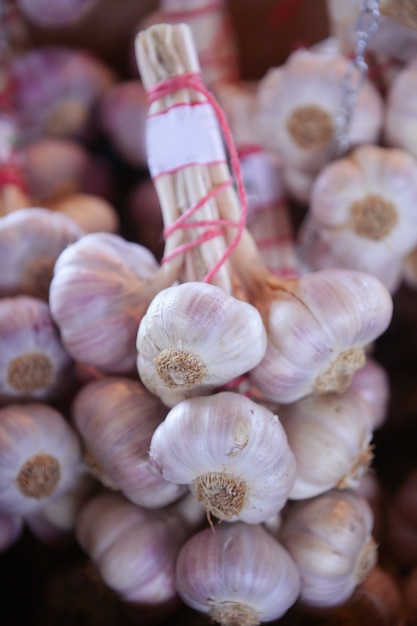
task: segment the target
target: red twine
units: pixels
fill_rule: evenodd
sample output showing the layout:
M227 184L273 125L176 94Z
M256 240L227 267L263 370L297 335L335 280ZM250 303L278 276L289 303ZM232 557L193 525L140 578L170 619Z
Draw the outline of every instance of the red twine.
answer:
M26 186L23 175L19 167L11 164L6 164L1 166L0 167L0 189L6 185L11 185L18 186L21 190L25 192L27 191Z
M208 228L200 237L193 241L178 247L162 259L163 264L175 256L200 245L206 241L223 234L223 226L234 226L237 230L236 235L215 265L203 278L203 282L210 282L214 276L226 261L238 244L241 238L246 223L247 211L247 200L237 151L224 112L213 95L202 83L200 73L189 73L166 79L148 91L148 97L151 104L157 100L181 89L190 89L202 94L213 108L220 126L230 157L231 168L234 175L241 207L241 213L239 221L229 220L207 220L191 222L185 221L208 201L221 191L232 184L232 180L226 181L217 187L212 189L209 193L192 206L171 225L164 230L164 236L167 237L179 228L184 229L200 226L207 226Z

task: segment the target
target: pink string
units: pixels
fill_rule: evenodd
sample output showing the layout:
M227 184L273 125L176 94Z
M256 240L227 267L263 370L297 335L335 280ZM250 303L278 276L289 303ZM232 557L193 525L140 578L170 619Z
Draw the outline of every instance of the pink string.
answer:
M0 167L0 188L1 188L7 185L13 185L18 187L24 192L28 191L27 190L23 175L20 168L16 166L10 164L6 164Z
M169 78L156 85L147 92L150 104L176 91L183 89L190 89L202 94L213 108L218 120L230 157L231 168L235 178L241 209L240 219L236 221L232 220L217 220L185 223L187 219L191 216L209 200L221 191L232 184L231 180L226 181L212 190L191 207L164 231L164 236L171 234L179 228L192 228L198 226L209 226L208 230L195 240L178 247L162 259L162 263L169 261L175 256L200 245L212 238L223 235L223 229L217 227L232 226L236 227L236 235L214 266L203 278L203 282L210 282L232 253L238 244L244 231L247 215L247 200L237 151L224 112L211 92L203 84L199 73L188 73Z

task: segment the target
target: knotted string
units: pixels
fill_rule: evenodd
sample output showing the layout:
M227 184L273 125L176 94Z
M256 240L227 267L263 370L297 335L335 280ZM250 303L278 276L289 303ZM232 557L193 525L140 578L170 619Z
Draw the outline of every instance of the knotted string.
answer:
M165 79L147 91L150 104L181 89L189 89L204 95L207 101L212 107L215 113L229 153L232 172L235 180L241 208L240 220L206 220L191 222L185 221L207 202L221 191L232 184L232 180L228 180L213 189L192 206L168 227L164 231L165 238L180 228L184 229L207 225L208 229L202 235L193 241L178 247L162 259L162 263L169 261L175 256L198 246L212 238L223 235L223 226L236 226L236 235L220 258L204 277L203 282L209 283L238 245L245 227L247 214L247 200L237 151L224 112L213 95L203 84L199 73L188 73Z

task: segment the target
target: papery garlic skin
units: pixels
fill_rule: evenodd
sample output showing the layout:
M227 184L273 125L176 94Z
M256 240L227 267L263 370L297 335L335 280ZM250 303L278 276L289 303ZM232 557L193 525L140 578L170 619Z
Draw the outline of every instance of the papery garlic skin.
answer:
M166 405L171 407L182 400L196 394L200 395L216 388L247 372L262 360L266 347L266 332L260 315L256 308L231 296L218 287L202 282L189 282L164 289L156 295L140 323L137 336L137 367L142 383L153 393L159 396ZM250 337L250 348L247 342Z
M300 591L300 579L296 566L287 551L260 525L247 525L241 522L231 525L216 525L215 529L204 529L186 541L179 554L176 566L176 585L180 596L185 603L197 611L207 614L215 621L225 626L235 624L254 626L262 622L268 622L279 618L295 603Z
M50 289L50 303L51 313L60 330L64 345L73 358L109 373L125 373L133 370L136 357L135 340L138 324L151 298L145 290L146 281L155 275L159 266L152 254L142 246L126 241L119 236L109 233L90 233L63 251L56 262Z
M372 512L367 502L352 491L332 490L313 498L296 503L286 511L279 535L280 540L292 556L298 568L301 578L301 588L300 601L308 606L328 607L340 604L348 599L358 584L363 581L376 562L376 547L371 535L373 522Z
M370 444L372 437L372 415L369 406L349 390L342 394L327 394L323 396L311 396L289 405L283 405L280 409L280 419L288 438L288 443L296 459L297 475L288 498L295 500L310 498L333 488L356 488L372 459Z
M120 377L103 377L102 379L88 383L77 394L72 405L72 418L87 450L87 460L93 458L98 472L90 467L90 471L104 484L120 490L132 503L151 508L159 508L171 503L182 495L184 488L164 480L149 462L148 452L152 434L165 417L167 410L158 399L147 392L138 381Z
M415 157L417 157L417 149L416 145L417 137L417 107L413 97L417 84L417 56L414 56L412 60L400 71L390 86L387 94L386 101L384 128L384 138L387 145L398 147L403 149Z
M260 110L258 119L263 145L283 158L285 169L300 171L314 176L328 160L335 127L336 116L342 98L343 82L349 61L344 56L328 55L309 50L298 50L290 55L284 65L269 70L259 84L258 91ZM368 80L361 87L353 113L348 136L350 145L377 142L382 124L382 100L377 91Z
M186 538L188 531L182 518L169 509L154 511L144 509L129 502L122 495L104 492L90 500L82 509L77 522L77 538L82 548L91 558L104 582L126 602L137 604L156 605L171 601L176 597L175 580L175 561L179 550Z
M355 373L351 380L349 390L359 395L369 406L372 412L372 430L379 428L385 421L387 417L388 405L390 397L390 386L388 373L381 364L371 357L368 356L365 365Z
M388 291L378 279L366 273L350 270L326 269L301 276L292 292L281 291L270 305L268 323L268 344L264 359L250 373L251 382L268 400L279 403L291 403L313 393L318 394L345 391L349 385L352 375L365 364L364 348L385 331L391 320L393 308L392 299Z
M417 245L417 218L414 211L417 200L417 161L404 150L367 145L356 148L348 156L337 160L325 166L317 176L311 190L309 211L301 228L298 247L301 259L313 269L319 269L330 266L363 271L377 276L387 287L391 287L391 273L386 270L391 266L400 265L401 259Z
M25 209L21 209L3 217L0 221L0 267L7 267L7 272L2 272L0 278L0 296L10 296L24 294L48 300L50 282L53 274L54 263L61 252L69 245L80 239L85 233L83 229L70 218L43 208L32 207Z
M28 296L16 296L12 298L0 298L0 405L15 400L51 400L69 388L73 382L73 361L63 346L57 329L51 317L47 303L39 299Z
M6 512L0 512L0 553L5 551L16 543L20 536L23 530L23 521L21 517L17 515L13 515Z
M48 405L40 403L31 403L24 405L11 405L0 409L0 511L16 514L25 515L40 509L49 501L74 487L81 469L81 451L78 437L60 413Z
M195 495L204 505L208 514L230 522L238 520L253 524L265 521L284 507L295 478L296 468L293 454L287 443L287 438L277 415L244 396L230 392L222 392L210 396L193 398L182 401L172 409L152 437L149 454L152 461L166 480L179 484L190 485Z

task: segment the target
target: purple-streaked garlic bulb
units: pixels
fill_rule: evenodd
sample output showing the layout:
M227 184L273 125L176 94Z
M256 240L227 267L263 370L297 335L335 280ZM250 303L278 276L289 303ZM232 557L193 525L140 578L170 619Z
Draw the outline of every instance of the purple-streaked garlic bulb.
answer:
M151 508L159 508L172 502L184 493L184 488L164 480L149 462L148 452L151 438L155 430L165 417L168 410L156 397L151 395L138 381L119 377L105 377L100 380L90 382L79 391L73 403L72 416L76 427L81 436L86 450L85 461L92 474L105 485L120 490L132 503Z
M414 57L398 74L390 86L387 94L386 101L384 125L384 139L387 145L401 148L417 158L417 149L416 145L417 135L417 105L413 97L417 83L417 48Z
M54 498L73 488L76 484L81 468L81 450L78 436L61 414L50 406L42 403L32 403L24 405L11 405L0 409L0 510L15 514L26 515L41 509Z
M104 198L96 194L84 193L71 193L44 202L45 206L52 211L60 213L69 217L73 220L87 233L107 232L117 234L120 228L120 218L115 208Z
M289 495L290 499L298 500L312 497L334 488L344 489L357 487L363 475L367 470L373 456L370 447L372 436L372 416L370 407L359 397L349 390L341 394L327 394L323 396L310 396L292 404L281 406L279 412L281 422L287 435L290 448L295 456L297 471L295 482Z
M250 373L251 382L268 400L279 403L291 403L313 393L318 395L334 392L340 393L347 389L354 373L365 365L365 347L383 333L390 323L393 309L392 299L388 291L378 279L368 274L352 270L327 269L301 276L294 284L292 290L277 289L277 294L270 304L267 312L268 344L264 358Z
M363 271L377 276L388 288L392 287L391 272L386 270L394 266L402 267L402 260L417 244L417 217L414 212L417 201L417 160L403 150L368 145L358 147L346 157L337 160L324 167L316 178L311 190L309 210L299 240L299 253L301 260L314 270L326 267L338 267ZM401 269L396 273L401 278Z
M393 562L396 567L409 570L417 566L417 470L414 470L407 475L394 494L389 503L386 522L386 530L384 540L384 548L390 561Z
M35 24L45 28L56 28L76 22L81 19L97 4L97 0L17 0L17 4L19 9L26 18Z
M83 507L77 521L77 538L81 546L94 563L101 578L114 592L126 602L150 606L159 605L173 601L177 594L175 586L175 563L178 552L190 531L181 516L172 509L150 510L134 505L119 494L103 493L93 498Z
M0 297L24 294L36 297L47 301L49 296L49 288L53 273L54 264L61 252L70 244L81 238L85 233L77 223L67 216L52 212L43 208L29 208L16 211L1 218L0 223L0 267L8 269L0 274Z
M320 607L330 607L343 603L350 597L357 585L364 581L367 575L375 564L377 556L376 545L372 537L373 515L368 503L353 491L332 490L313 498L298 502L287 509L280 531L279 537L294 559L301 577L301 590L300 599L303 604Z
M21 147L20 152L25 168L26 180L30 195L35 204L57 196L78 191L84 188L86 178L91 167L91 158L86 149L77 141L70 139L54 137L40 137Z
M310 179L310 186L319 171L329 159L335 128L336 115L341 103L343 91L343 82L349 62L344 56L329 55L307 50L298 50L291 54L284 65L269 70L258 86L259 110L258 120L262 143L268 149L282 157L285 177L286 173L299 172ZM374 86L366 80L359 91L348 132L349 143L353 146L365 143L373 143L377 141L382 123L382 100ZM287 190L300 200L308 200L308 185L303 194L299 190L290 188Z
M68 389L73 384L73 361L63 346L56 326L51 316L47 303L37 298L26 296L17 296L10 298L0 298L0 404L12 401L49 400L57 398L59 394Z
M17 117L21 127L22 136L32 138L44 134L64 137L79 136L86 131L93 107L104 93L115 81L114 73L98 58L91 53L83 50L73 49L63 46L37 46L14 58L11 63L11 75L14 82L14 104Z
M220 519L232 522L239 520L249 523L257 523L265 521L282 509L286 502L295 479L296 471L294 456L288 444L286 435L277 415L246 397L232 392L222 392L213 395L187 399L176 405L157 429L152 437L149 454L152 462L166 480L182 485L189 485L196 497L205 507L208 517L214 516Z
M390 397L390 387L388 374L384 367L371 357L367 356L365 365L353 375L349 389L360 396L370 406L372 413L372 430L375 430L381 426L387 418L388 404Z
M16 543L20 537L23 530L23 521L21 517L7 512L0 512L0 553L5 551Z
M179 595L186 604L196 610L209 615L212 620L224 626L240 625L253 626L279 618L295 603L300 592L300 577L294 562L287 550L260 525L248 525L241 522L231 525L218 524L214 529L205 529L190 537L181 549L176 563L176 585Z
M139 79L119 82L113 86L104 94L100 103L99 112L100 125L112 144L126 162L133 166L147 169L147 154L145 129L149 105L145 89Z
M74 539L74 533L78 514L82 507L97 491L98 483L87 472L80 470L74 485L67 491L47 502L38 510L32 512L24 518L25 523L36 538L43 542L52 546L59 546L67 544Z
M52 315L59 328L63 343L73 358L108 373L125 373L133 370L137 356L135 342L139 322L152 298L158 291L158 284L153 281L159 266L152 254L142 246L127 241L117 235L109 233L90 233L62 252L56 263L50 290L50 305Z
M228 294L219 287L202 282L188 282L167 288L156 295L140 323L137 336L137 368L143 384L153 393L159 396L166 405L172 407L178 402L193 395L201 395L229 382L248 371L261 361L266 349L266 332L260 315L255 307Z

